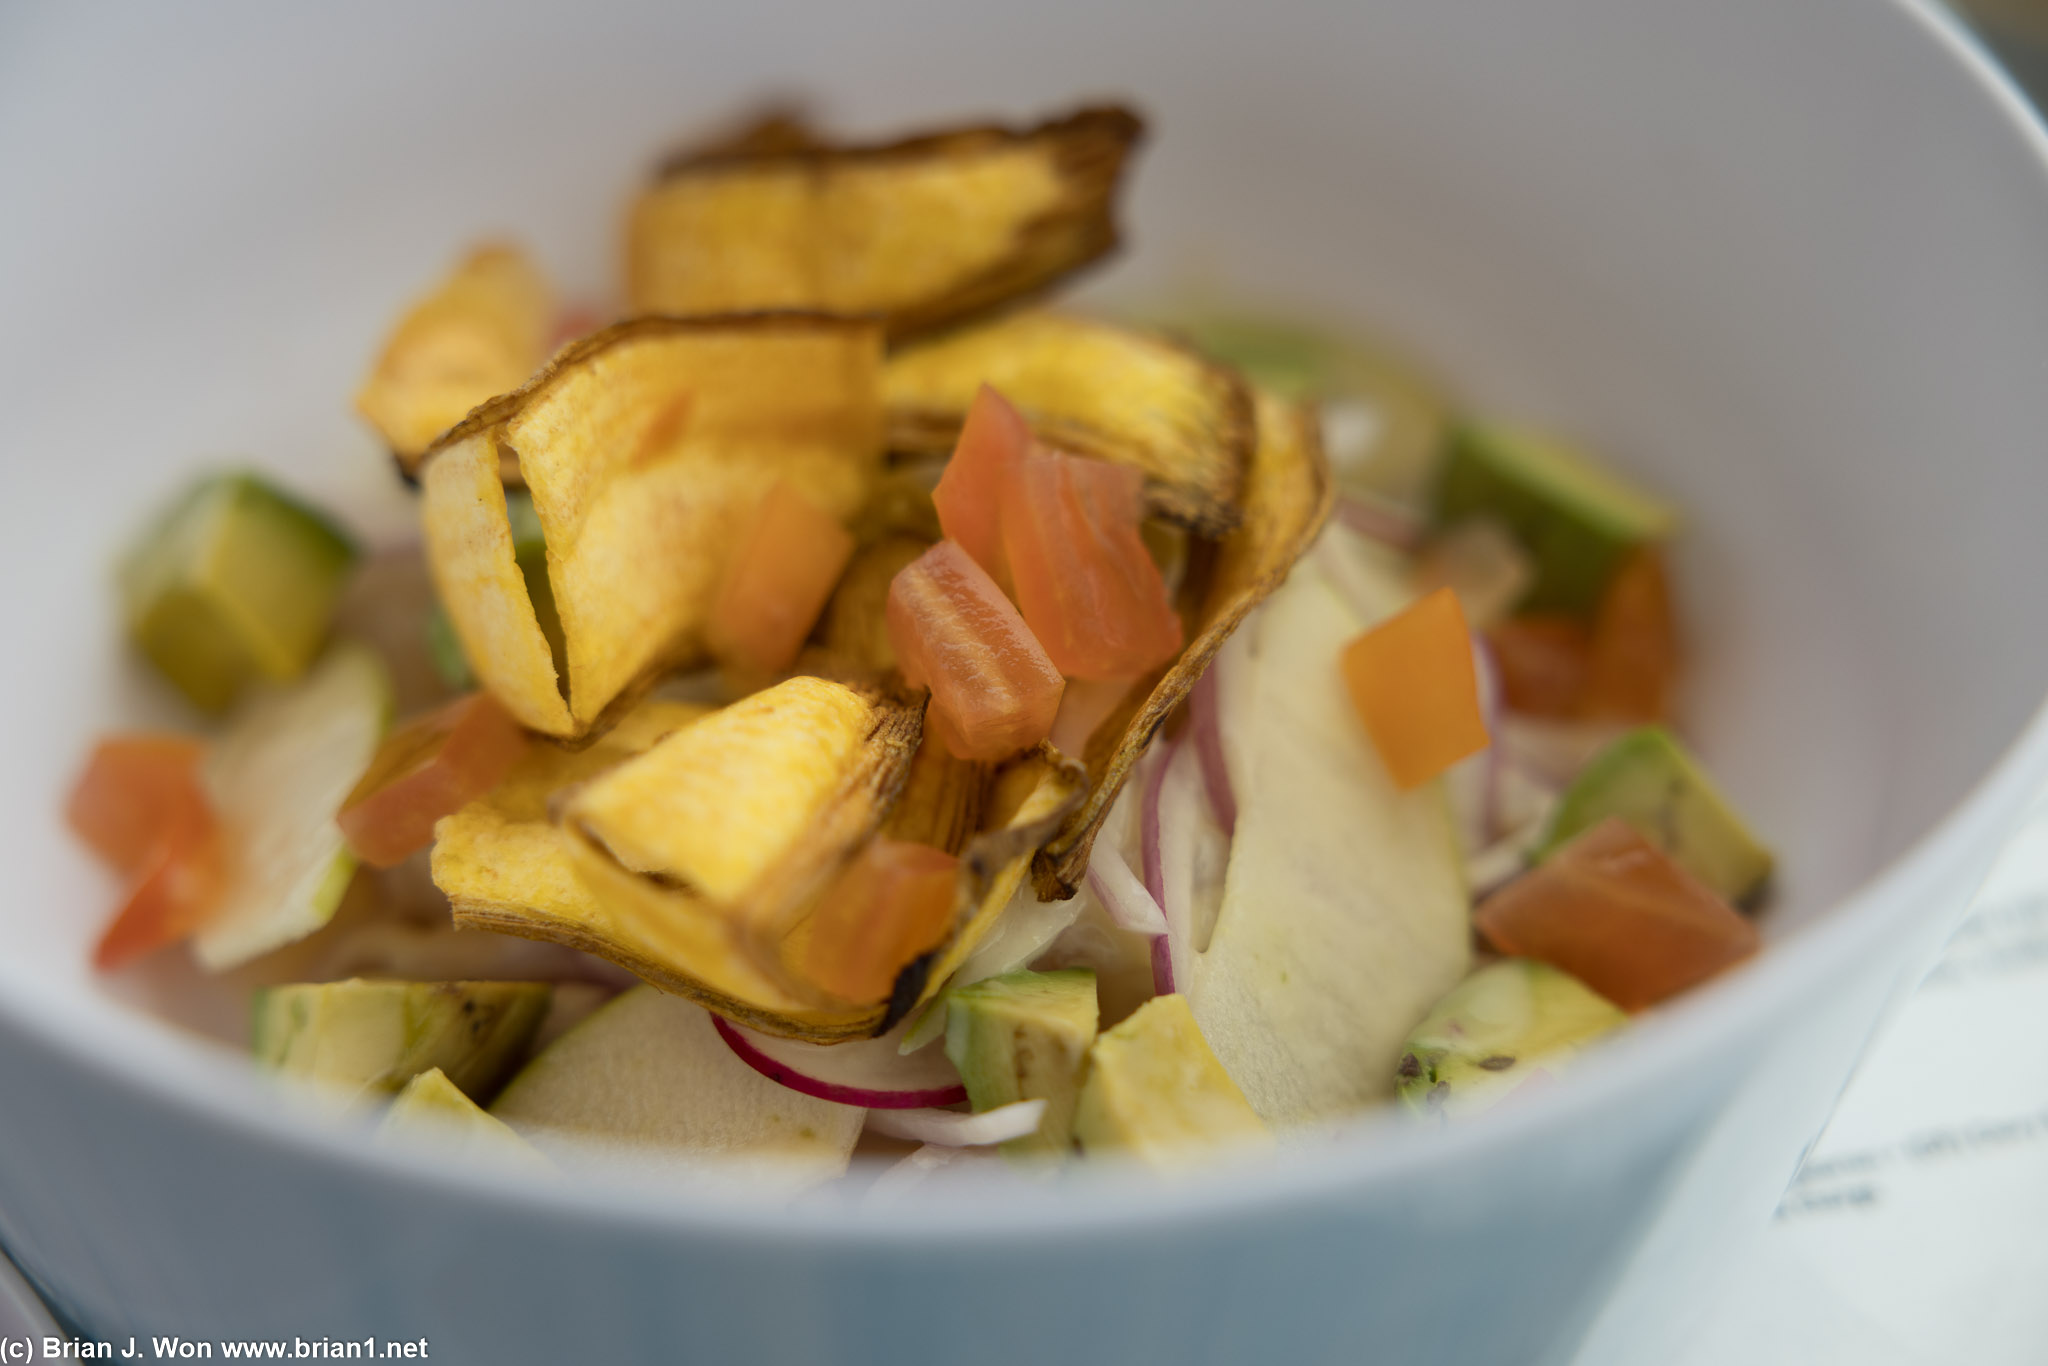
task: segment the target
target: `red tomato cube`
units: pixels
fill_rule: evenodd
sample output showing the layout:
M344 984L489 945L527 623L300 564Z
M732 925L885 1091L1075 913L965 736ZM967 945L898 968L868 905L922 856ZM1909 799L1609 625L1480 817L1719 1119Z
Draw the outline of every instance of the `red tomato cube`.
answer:
M958 859L931 846L877 837L835 880L809 921L803 953L804 974L815 984L845 1000L866 1003L888 999L901 968L945 939L956 908Z
M895 576L887 600L887 621L890 637L907 682L931 690L927 722L957 758L992 759L1006 758L1048 736L1066 684L1018 612L986 572L955 541L940 541Z
M1171 603L1158 567L1142 540L1142 474L1127 467L1041 450L1010 468L1002 499L1003 541L1019 610L1062 675L1087 680L1135 679L1176 656L1182 644L1182 624Z
M791 667L856 548L854 538L841 524L786 480L778 480L759 504L728 560L706 629L711 649L722 661L762 673L778 674Z
M932 495L944 536L957 543L1000 584L1008 584L1000 517L1003 488L1009 470L1029 456L1033 438L1025 419L996 389L984 383L972 403L954 451Z
M1504 954L1539 959L1574 976L1627 1011L1640 1011L1696 984L1754 953L1760 943L1756 929L1620 817L1611 817L1573 840L1543 863L1486 899L1475 912L1475 923L1488 942Z
M526 749L527 737L510 714L491 694L477 691L407 724L387 736L336 818L352 851L364 862L379 868L392 867L431 842L435 823L493 789Z

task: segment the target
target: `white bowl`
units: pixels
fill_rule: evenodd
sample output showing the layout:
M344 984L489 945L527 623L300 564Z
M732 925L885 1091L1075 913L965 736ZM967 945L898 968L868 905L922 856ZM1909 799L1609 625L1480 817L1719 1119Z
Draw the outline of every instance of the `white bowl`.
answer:
M2048 635L2035 624L2048 504L2048 183L2040 131L1949 21L1904 1L1494 4L890 4L518 10L10 9L0 20L0 392L11 514L0 579L12 585L4 698L13 748L0 780L11 888L0 927L0 1238L67 1317L96 1336L429 1338L435 1359L880 1361L943 1353L977 1361L1561 1361L1667 1196L1684 1195L1666 1245L1704 1257L1764 1218L1890 990L1939 938L2048 766ZM59 830L55 800L94 729L160 709L118 646L106 565L144 510L202 459L245 454L369 517L400 500L345 400L392 311L476 234L516 232L580 291L608 288L620 201L667 136L765 89L817 91L831 111L872 130L974 110L1025 116L1082 95L1129 95L1155 122L1129 211L1133 250L1104 286L1134 291L1193 270L1282 304L1369 321L1454 377L1479 407L1558 424L1675 495L1693 517L1678 566L1695 629L1694 721L1711 763L1786 855L1765 956L1642 1023L1587 1071L1493 1120L1449 1130L1374 1124L1265 1168L1166 1189L1102 1181L939 1207L762 1209L673 1190L515 1186L383 1152L286 1112L229 1052L167 1028L84 967L109 888Z

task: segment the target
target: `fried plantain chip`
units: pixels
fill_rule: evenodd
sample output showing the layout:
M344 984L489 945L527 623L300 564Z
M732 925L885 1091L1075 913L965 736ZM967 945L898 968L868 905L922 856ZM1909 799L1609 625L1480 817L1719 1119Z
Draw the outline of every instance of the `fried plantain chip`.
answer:
M1215 538L1238 524L1240 494L1255 435L1250 393L1235 372L1167 339L1067 314L1027 312L904 348L892 354L883 372L889 443L893 451L926 454L950 453L979 386L991 383L1019 408L1039 438L1071 453L1133 466L1146 475L1148 504L1159 516Z
M1197 542L1193 549L1197 562L1207 560L1206 573L1191 573L1183 587L1183 614L1188 617L1190 643L1170 666L1131 693L1090 738L1087 748L1091 784L1087 799L1034 859L1034 883L1039 896L1047 900L1069 897L1085 875L1096 832L1155 733L1184 699L1231 634L1257 604L1278 587L1321 530L1334 502L1334 487L1320 446L1318 422L1310 411L1260 391L1256 397L1258 439L1245 483L1243 519L1237 529L1217 543Z
M1039 290L1112 250L1118 239L1111 206L1126 158L1142 133L1142 122L1126 108L1089 108L1027 130L972 126L880 145L824 147L799 121L771 119L714 147L670 161L630 212L627 237L628 295L635 310L686 314L770 308L808 308L882 315L892 339L934 328Z
M690 319L649 317L617 324L567 346L529 383L476 409L428 450L423 469L425 537L438 590L478 678L528 727L559 738L581 738L617 714L660 674L703 658L702 628L740 516L779 478L788 480L833 516L848 521L861 509L880 467L879 328L873 321L811 314L768 314ZM508 464L529 488L546 542L548 576L566 647L567 679L559 679L515 565L498 476Z
M896 574L919 557L931 543L918 537L897 535L884 538L856 551L825 609L821 634L824 655L837 670L883 675L897 667L896 653L887 629L886 610L888 592Z
M735 923L779 922L782 904L806 902L853 846L872 835L902 789L921 735L922 701L909 702L815 677L798 676L741 699L579 791L561 814L565 829L596 844L629 871L739 913Z
M535 265L516 247L489 244L473 251L446 280L412 305L388 339L355 400L357 410L386 439L402 471L410 478L429 445L479 404L518 386L544 362L556 311L551 289Z
M995 768L989 763L955 757L935 734L927 733L919 746L901 794L879 833L890 838L928 845L957 856L981 828Z
M1084 777L1079 767L1043 747L1010 761L985 779L982 797L987 827L962 849L958 909L947 942L901 972L890 1000L819 1009L810 998L787 991L744 950L723 910L663 882L628 871L609 851L552 824L548 808L580 784L589 784L706 715L702 707L658 700L643 703L588 749L573 752L546 745L534 746L497 790L439 823L432 859L434 881L451 898L456 924L570 946L609 959L659 987L764 1031L823 1043L880 1033L937 990L950 966L934 975L933 964L962 960L1025 877L1031 856L1077 802ZM793 959L801 944L799 923L782 957ZM570 807L590 788L569 795Z

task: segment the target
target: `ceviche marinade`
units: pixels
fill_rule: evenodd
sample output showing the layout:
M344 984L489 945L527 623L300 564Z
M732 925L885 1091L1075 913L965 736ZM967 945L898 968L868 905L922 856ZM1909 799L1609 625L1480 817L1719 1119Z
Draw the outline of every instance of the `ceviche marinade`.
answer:
M1111 1154L1174 1169L1396 1096L1436 1120L1494 1105L1623 1023L1750 955L1772 861L1676 734L1680 628L1662 551L1678 520L1659 499L1544 434L1456 415L1399 361L1294 324L1193 304L1143 325L1045 310L1039 296L1116 245L1114 202L1141 124L1113 107L1019 131L972 126L878 146L844 146L784 114L667 161L630 210L624 307L614 321L567 306L518 247L480 247L403 315L356 398L417 494L418 538L368 553L327 515L256 475L205 477L136 541L120 576L129 635L167 683L215 719L200 734L110 734L96 745L66 807L72 828L126 883L94 958L109 973L180 945L228 991L249 992L257 1061L385 1109L384 1133L432 1133L472 1158L540 1170L630 1148L807 1185L843 1172L857 1144L916 1143L895 1184L979 1149L1038 1166Z

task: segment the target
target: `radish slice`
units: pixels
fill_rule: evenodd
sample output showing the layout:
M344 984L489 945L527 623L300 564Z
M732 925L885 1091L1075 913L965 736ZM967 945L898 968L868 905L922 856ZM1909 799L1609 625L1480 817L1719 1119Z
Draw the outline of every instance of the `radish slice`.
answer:
M1191 723L1189 739L1197 758L1212 813L1226 836L1234 835L1237 818L1237 805L1224 754L1219 720L1221 677L1225 655L1219 654L1197 682L1190 695Z
M978 1114L940 1109L906 1109L876 1110L868 1116L867 1129L882 1135L944 1147L963 1147L998 1144L1036 1132L1047 1104L1043 1098L1007 1104Z
M897 1040L891 1036L831 1046L806 1044L756 1033L714 1016L712 1021L719 1035L739 1058L756 1071L791 1090L819 1099L877 1110L906 1110L962 1103L967 1094L944 1055L927 1050L904 1056L897 1051Z

